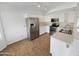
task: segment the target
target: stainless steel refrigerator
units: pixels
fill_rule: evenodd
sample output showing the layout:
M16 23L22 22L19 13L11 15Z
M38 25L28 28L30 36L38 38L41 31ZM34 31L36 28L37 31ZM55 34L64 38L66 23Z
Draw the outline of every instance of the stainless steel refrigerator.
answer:
M26 19L27 32L27 37L31 40L35 39L39 37L39 18L33 17L29 17L27 18Z

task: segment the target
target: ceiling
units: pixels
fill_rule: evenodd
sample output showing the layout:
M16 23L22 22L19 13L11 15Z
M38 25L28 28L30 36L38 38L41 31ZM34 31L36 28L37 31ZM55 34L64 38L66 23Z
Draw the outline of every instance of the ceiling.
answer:
M74 2L0 2L0 5L6 5L17 8L20 10L24 10L25 12L29 12L38 13L45 14L50 11L60 7L62 6L63 9L65 6L70 6L78 3Z

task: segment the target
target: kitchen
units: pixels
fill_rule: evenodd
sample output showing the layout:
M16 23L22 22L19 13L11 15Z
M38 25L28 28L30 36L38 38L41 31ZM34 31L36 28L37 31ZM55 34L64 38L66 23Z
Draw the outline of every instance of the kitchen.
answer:
M30 38L32 42L33 40L45 33L49 33L50 35L50 47L49 46L49 40L45 41L44 39L44 41L47 47L44 48L48 49L48 50L42 51L45 53L45 51L49 52L47 51L50 49L50 52L49 53L50 55L54 56L52 55L58 56L56 55L60 56L65 55L63 56L67 55L71 55L73 53L69 53L71 50L71 48L75 49L72 46L72 42L74 42L74 37L77 35L74 35L78 33L75 32L76 28L77 17L76 10L79 8L77 8L79 5L76 5L78 4L74 2L68 3L62 2L60 3L56 2L58 3L53 2L45 3L47 2L41 3L32 3L34 2L28 3L29 2L25 3L21 3L23 2L17 3L18 2L14 3L10 2L12 3L7 2L9 3L0 3L1 4L0 8L1 6L1 16L0 25L2 26L0 30L1 32L1 36L0 34L1 38L3 35L3 41L0 41L4 43L2 47L1 45L0 48L3 48L8 46L6 45L10 45L14 43L22 40L26 38ZM35 22L31 19L38 19L39 21L36 20ZM43 45L43 48L44 46L42 41L42 44L38 43L37 44L39 45ZM34 47L30 47L32 50L32 48L36 47L36 45ZM54 8L57 7L57 9L51 9ZM35 42L31 43L31 45L36 43L33 43ZM48 35L46 38L44 36L45 40L48 36L49 39ZM40 47L36 48L39 49L39 48ZM37 53L35 54L36 56L37 54ZM77 54L76 54L74 55L79 55ZM30 25L27 24L29 23ZM40 54L39 54L38 55L42 55ZM46 56L47 55L48 55L47 53ZM46 6L48 7L45 7ZM53 51L54 50L56 51ZM74 52L75 54L75 51Z

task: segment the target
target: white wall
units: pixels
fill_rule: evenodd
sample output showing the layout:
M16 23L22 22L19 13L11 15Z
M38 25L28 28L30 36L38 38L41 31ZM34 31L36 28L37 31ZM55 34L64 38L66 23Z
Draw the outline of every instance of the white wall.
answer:
M38 14L33 14L32 12L32 14L27 12L26 10L27 13L26 14L24 10L20 10L17 8L16 8L9 6L5 6L4 4L3 8L1 5L1 11L0 9L1 13L1 18L3 22L3 24L5 35L7 37L5 37L7 41L7 44L10 44L23 39L27 38L27 29L25 19L27 16L32 17L38 17L39 18L39 22L40 21L44 20L44 17L43 16ZM40 34L41 34L45 33L45 29L46 30L44 26L44 28L40 26Z
M26 24L25 23L24 14L20 11L11 7L5 7L1 9L1 18L3 22L4 30L6 37L8 45L9 44L13 43L14 42L18 41L27 37L26 26L25 27Z
M49 28L51 24L51 18L59 18L60 26L65 24L64 21L64 13L60 11L56 11L56 12L51 13L45 16L46 23L47 22L49 22L49 26L48 24L46 32L49 32Z
M49 22L51 21L51 18L59 18L59 24L60 26L58 27L63 27L68 23L73 23L71 22L75 23L76 15L76 8L74 7L72 8L71 8L60 10L53 12L50 13L45 16L46 21Z
M46 15L46 19L50 20L52 18L59 18L59 22L65 22L63 23L67 22L74 22L74 19L76 15L75 16L76 12L76 8L74 7L72 8L71 8L60 10L54 12L50 12L52 13ZM71 20L72 18L72 21Z
M79 4L78 2L77 9L77 19L74 21L76 21L75 26L75 39L79 39L78 35L79 37L79 31L77 31L79 28L77 28L77 23L79 23L78 20L79 22Z
M0 51L4 49L7 45L6 40L4 36L5 36L4 33L2 25L1 17L0 19Z
M36 14L32 13L28 13L27 11L25 12L26 11L21 9L20 11L18 8L17 8L9 6L5 6L4 4L3 8L1 5L1 18L3 22L4 30L6 37L8 45L9 44L13 43L22 39L27 38L27 32L26 28L28 28L26 26L25 17L30 16L34 17L38 17L40 22L50 22L51 18L54 17L54 18L59 17L60 21L60 22L64 22L64 13L61 11L55 12L45 16L37 14L36 12ZM46 32L49 32L49 25L47 26L40 26L40 34L42 34Z
M51 13L47 15L46 14L46 19L47 21L51 21L51 18L59 18L60 20L58 21L63 22L64 22L64 13L60 11L56 11L56 12Z

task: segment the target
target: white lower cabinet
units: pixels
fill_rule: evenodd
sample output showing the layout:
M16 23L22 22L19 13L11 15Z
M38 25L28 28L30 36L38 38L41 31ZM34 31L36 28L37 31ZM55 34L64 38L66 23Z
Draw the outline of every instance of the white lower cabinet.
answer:
M73 45L72 49L70 50L70 54L68 55L73 56L79 56L79 40L78 39L74 39L74 41L72 45Z
M56 39L52 37L51 36L50 45L50 52L52 55L53 56L68 56L71 48L71 45L66 43L67 42L62 41L58 39Z

